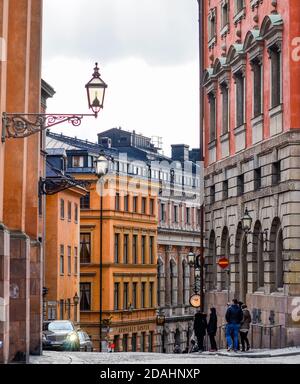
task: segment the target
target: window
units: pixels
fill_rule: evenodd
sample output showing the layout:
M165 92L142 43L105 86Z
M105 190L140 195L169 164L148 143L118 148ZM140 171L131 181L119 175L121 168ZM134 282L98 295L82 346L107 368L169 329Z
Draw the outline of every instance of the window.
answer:
M115 200L115 210L118 211L120 210L120 194L118 193L116 193Z
M60 300L60 320L64 320L64 300Z
M271 107L274 108L279 105L281 104L281 95L282 91L281 82L282 75L281 74L281 52L278 46L276 45L269 49L270 56L271 60Z
M124 197L124 211L128 212L129 210L129 197L130 196L126 195Z
M91 234L89 233L81 233L80 236L80 263L83 264L89 264L91 261Z
M114 259L115 263L119 263L119 250L120 236L119 234L115 234L114 245Z
M142 261L141 260L142 264L143 264L147 263L146 262L146 236L142 236L142 247L141 251Z
M222 134L224 134L228 133L229 129L229 92L228 85L225 83L224 82L221 86L222 100L222 108L223 112L222 119Z
M120 283L114 283L114 310L119 310L119 293Z
M60 216L63 221L65 217L65 210L64 201L62 198L60 201Z
M152 236L150 236L149 252L150 256L150 264L154 264L154 249L155 251L154 244L154 237Z
M154 199L150 199L150 215L154 215L155 214L154 211Z
M133 235L133 241L132 245L133 249L132 250L133 264L137 264L138 262L138 237L137 235Z
M235 0L235 14L239 13L244 7L244 0Z
M244 124L245 120L245 78L242 72L238 72L235 76L236 88L236 127L238 127Z
M128 309L129 300L128 291L128 284L126 281L123 286L123 308L124 310Z
M124 264L128 264L128 250L129 240L129 236L130 235L126 234L124 236L124 249L123 260Z
M67 249L68 249L68 275L71 275L71 248L69 245Z
M135 310L137 307L137 282L134 282L132 285L132 305Z
M178 223L178 206L174 206L174 222L177 223Z
M71 316L71 300L69 299L67 299L67 304L66 302L67 306L66 304L67 308L67 319L70 320Z
M80 209L90 209L90 193L89 191L86 195L80 198Z
M82 156L73 156L72 161L72 167L75 168L83 168L84 166L84 157Z
M166 217L165 212L165 204L161 203L160 208L160 213L161 221L164 222L165 222L166 218L165 215Z
M68 202L68 221L71 221L72 211L72 204L69 200Z
M138 196L134 196L133 199L133 212L136 213L137 213L138 209Z
M186 223L189 224L190 224L190 208L186 208Z
M242 174L237 177L237 196L239 196L243 195L244 191L244 174Z
M136 352L137 350L137 335L138 334L134 333L132 335L132 352Z
M43 195L41 194L39 194L38 201L38 212L39 216L42 216L43 214Z
M60 275L64 275L64 245L61 245L60 248Z
M208 97L210 108L210 140L211 142L215 140L216 138L216 98L214 93L212 92L210 93L209 93Z
M222 18L221 22L222 24L222 28L224 28L229 22L229 11L228 4L227 2L223 2L222 6L221 7L221 12Z
M149 349L148 347L149 352L153 352L153 345L154 333L155 332L151 331L149 333L149 347L148 345Z
M75 223L78 223L78 204L75 204Z
M228 180L224 180L223 183L223 200L229 199L228 198Z
M281 180L281 163L280 161L276 161L276 162L272 164L272 184L275 185L279 184Z
M142 213L145 214L146 212L146 199L144 196L142 199Z
M142 332L140 340L140 344L141 352L145 352L146 337L146 333L144 332Z
M146 306L146 297L145 299L146 293L146 283L144 282L142 282L141 287L141 308L145 308Z
M74 249L74 274L77 275L78 273L78 249L76 246Z
M197 209L197 225L200 225L201 223L201 209Z
M149 304L150 308L153 308L154 306L154 283L152 282L150 282L149 300Z
M261 167L254 169L254 190L256 191L260 189L261 187Z
M87 311L91 310L91 283L80 283L80 310L83 311Z
M209 18L209 40L213 39L215 37L216 33L216 10L214 9L210 11Z
M260 58L257 58L251 62L252 69L253 73L253 117L256 117L262 114L262 99L263 85L262 81L263 77L262 67L262 63Z

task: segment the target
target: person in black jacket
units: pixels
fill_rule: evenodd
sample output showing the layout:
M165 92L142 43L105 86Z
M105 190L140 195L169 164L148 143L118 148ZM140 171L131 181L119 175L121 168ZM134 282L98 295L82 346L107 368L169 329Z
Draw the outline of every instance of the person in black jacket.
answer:
M209 336L210 340L211 350L211 352L213 352L217 351L217 346L215 338L217 331L217 319L216 308L213 307L209 310L211 311L209 320L207 328L207 332Z
M239 341L239 335L240 325L242 321L243 317L243 313L242 310L238 304L238 300L234 299L232 304L227 310L225 317L227 322L226 331L226 336L228 347L228 351L232 350L233 348L232 343L232 339L231 335L233 332L234 338L234 351L238 351Z
M195 315L194 324L194 332L198 342L199 353L204 351L204 338L206 334L207 326L207 322L206 318L207 316L206 314L201 312L197 312Z

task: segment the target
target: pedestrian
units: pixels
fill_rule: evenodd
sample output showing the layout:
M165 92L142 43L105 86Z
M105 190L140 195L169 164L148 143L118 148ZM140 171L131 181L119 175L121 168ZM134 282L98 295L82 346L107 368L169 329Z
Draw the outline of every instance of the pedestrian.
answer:
M207 331L208 335L209 335L211 348L210 351L213 352L217 351L217 346L215 338L216 337L217 329L217 319L216 308L212 307L210 310L210 316L207 328Z
M207 322L206 317L208 316L204 313L202 312L198 312L195 314L194 325L194 329L195 335L197 339L198 344L199 352L203 352L204 350L204 338L206 334L207 326Z
M250 348L250 344L248 338L248 333L250 329L250 325L251 321L252 321L250 312L247 308L247 305L243 304L242 306L243 318L241 323L240 332L242 348L243 353L244 352L247 350L248 352ZM246 345L246 350L245 347L245 343Z
M228 351L231 351L233 348L236 353L238 351L239 339L239 335L240 325L242 321L243 317L243 312L241 308L239 307L237 299L233 299L232 305L227 309L225 317L227 322L226 331L226 336L228 348ZM234 341L232 344L232 334L233 333Z
M181 349L179 345L177 343L174 348L174 349L173 353L178 354L182 353L181 352Z

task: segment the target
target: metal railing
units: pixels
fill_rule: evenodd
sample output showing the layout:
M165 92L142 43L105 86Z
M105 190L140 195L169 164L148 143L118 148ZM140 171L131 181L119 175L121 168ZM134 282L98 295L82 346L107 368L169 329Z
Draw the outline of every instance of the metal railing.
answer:
M284 326L280 324L272 324L268 325L262 324L251 324L250 331L249 329L248 339L251 340L250 343L252 349L271 349L282 348L286 346L284 335ZM218 349L223 349L227 348L226 333L226 324L223 324L218 327L216 336L216 340ZM205 336L204 345L207 351L209 349L209 336L207 335Z

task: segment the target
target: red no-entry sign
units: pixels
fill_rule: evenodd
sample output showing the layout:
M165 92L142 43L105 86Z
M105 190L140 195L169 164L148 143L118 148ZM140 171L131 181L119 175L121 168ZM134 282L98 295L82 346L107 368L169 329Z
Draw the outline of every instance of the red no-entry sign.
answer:
M219 259L218 264L222 269L224 269L228 267L229 265L229 261L226 257L222 257L224 258Z

